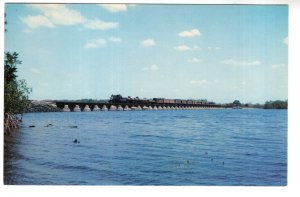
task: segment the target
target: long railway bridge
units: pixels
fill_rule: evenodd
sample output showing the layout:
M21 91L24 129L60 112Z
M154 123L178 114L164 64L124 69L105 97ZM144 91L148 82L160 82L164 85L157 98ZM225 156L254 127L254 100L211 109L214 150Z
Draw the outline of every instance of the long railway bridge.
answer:
M100 110L105 111L111 110L109 111L116 111L144 110L178 110L199 109L210 109L219 108L222 106L215 104L208 104L210 103L202 104L193 104L171 103L160 103L138 102L122 102L118 103L102 102L97 103L83 102L70 102L56 101L55 103L57 107L58 107L64 111L102 111Z

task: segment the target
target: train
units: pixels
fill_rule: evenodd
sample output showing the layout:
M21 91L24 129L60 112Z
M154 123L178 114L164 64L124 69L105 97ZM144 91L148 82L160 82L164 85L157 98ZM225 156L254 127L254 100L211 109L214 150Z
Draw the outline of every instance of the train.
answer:
M198 105L212 105L216 104L213 102L209 102L206 100L196 100L190 99L186 100L182 99L171 99L161 98L145 99L141 99L138 97L133 98L129 96L127 97L123 97L120 95L112 95L109 101L109 103L113 103L111 104L118 103L125 103L144 104L179 104Z

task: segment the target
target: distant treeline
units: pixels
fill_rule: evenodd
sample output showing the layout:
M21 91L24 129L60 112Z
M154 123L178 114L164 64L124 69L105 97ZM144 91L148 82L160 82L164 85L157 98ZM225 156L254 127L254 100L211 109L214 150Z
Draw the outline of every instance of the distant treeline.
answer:
M235 100L235 101L231 103L221 104L223 106L227 108L239 107L244 108L251 108L268 109L287 109L288 107L288 101L286 100L284 101L280 100L270 101L266 101L265 104L255 103L257 104L247 103L241 103L237 100Z

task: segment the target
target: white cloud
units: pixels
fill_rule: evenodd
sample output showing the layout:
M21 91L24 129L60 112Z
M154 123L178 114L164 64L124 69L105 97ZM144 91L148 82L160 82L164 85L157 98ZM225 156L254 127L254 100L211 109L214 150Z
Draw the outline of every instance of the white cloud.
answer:
M38 10L42 12L44 16L48 18L51 22L57 25L73 25L82 23L86 20L85 17L82 16L80 12L70 9L66 6L62 4L33 4L29 6L31 7Z
M285 67L285 64L273 64L271 67L274 69Z
M190 50L190 47L186 45L181 45L174 47L175 50L180 51L186 51Z
M208 81L204 79L202 80L193 80L189 81L190 84L195 85L203 85L208 83Z
M147 40L143 40L141 43L141 46L146 47L155 46L156 44L156 42L152 39L145 39Z
M145 67L141 70L146 71L157 71L159 69L157 65L156 64L152 64L152 65L148 67Z
M261 63L262 62L255 60L257 61L245 61L230 59L226 59L228 60L224 60L220 62L227 65L240 66L249 66L260 65Z
M28 28L33 29L40 27L45 27L52 28L58 26L82 25L84 27L91 29L96 29L105 30L115 28L117 28L119 24L115 22L105 22L100 20L96 18L92 20L85 17L81 15L81 13L75 10L69 8L65 5L61 4L31 4L27 6L40 12L40 14L35 16L29 15L22 18L21 17L21 21L26 24Z
M84 48L90 49L93 48L97 48L105 46L107 42L106 41L105 39L100 38L98 39L91 40L85 44Z
M191 63L200 63L202 60L195 57L188 59L188 62Z
M185 52L183 51L191 51L197 50L201 49L197 46L196 45L192 47L190 47L186 45L181 45L174 47L174 50Z
M111 37L108 39L112 42L118 43L122 42L122 39L118 37Z
M118 12L127 11L127 5L125 4L98 4L99 6L109 11L110 12Z
M27 25L30 29L34 29L41 26L52 28L56 26L46 17L42 15L38 15L34 16L28 15L30 16L27 16L23 18L21 18L21 21ZM28 28L26 31L27 32L29 32Z
M104 30L116 28L120 25L119 24L115 22L105 22L98 19L93 19L95 20L87 20L85 24L83 25L87 28L92 29L97 29Z
M122 42L122 39L118 37L112 37L108 38L108 40L101 38L89 40L85 45L84 48L90 49L93 48L97 48L104 47L107 43L109 41L113 43L118 43Z
M284 44L288 45L288 37L285 37L283 41Z
M201 34L201 32L197 29L192 29L192 30L180 32L178 35L181 37L189 37L192 38L190 37L200 36Z

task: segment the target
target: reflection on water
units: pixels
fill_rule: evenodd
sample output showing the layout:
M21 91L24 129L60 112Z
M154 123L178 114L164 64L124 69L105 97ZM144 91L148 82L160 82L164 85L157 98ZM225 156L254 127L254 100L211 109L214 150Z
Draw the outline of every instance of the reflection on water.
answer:
M7 139L4 163L4 184L28 184L97 185L287 185L287 110L215 110L171 111L131 111L97 112L33 113L24 115L22 128ZM81 143L73 143L76 138Z

